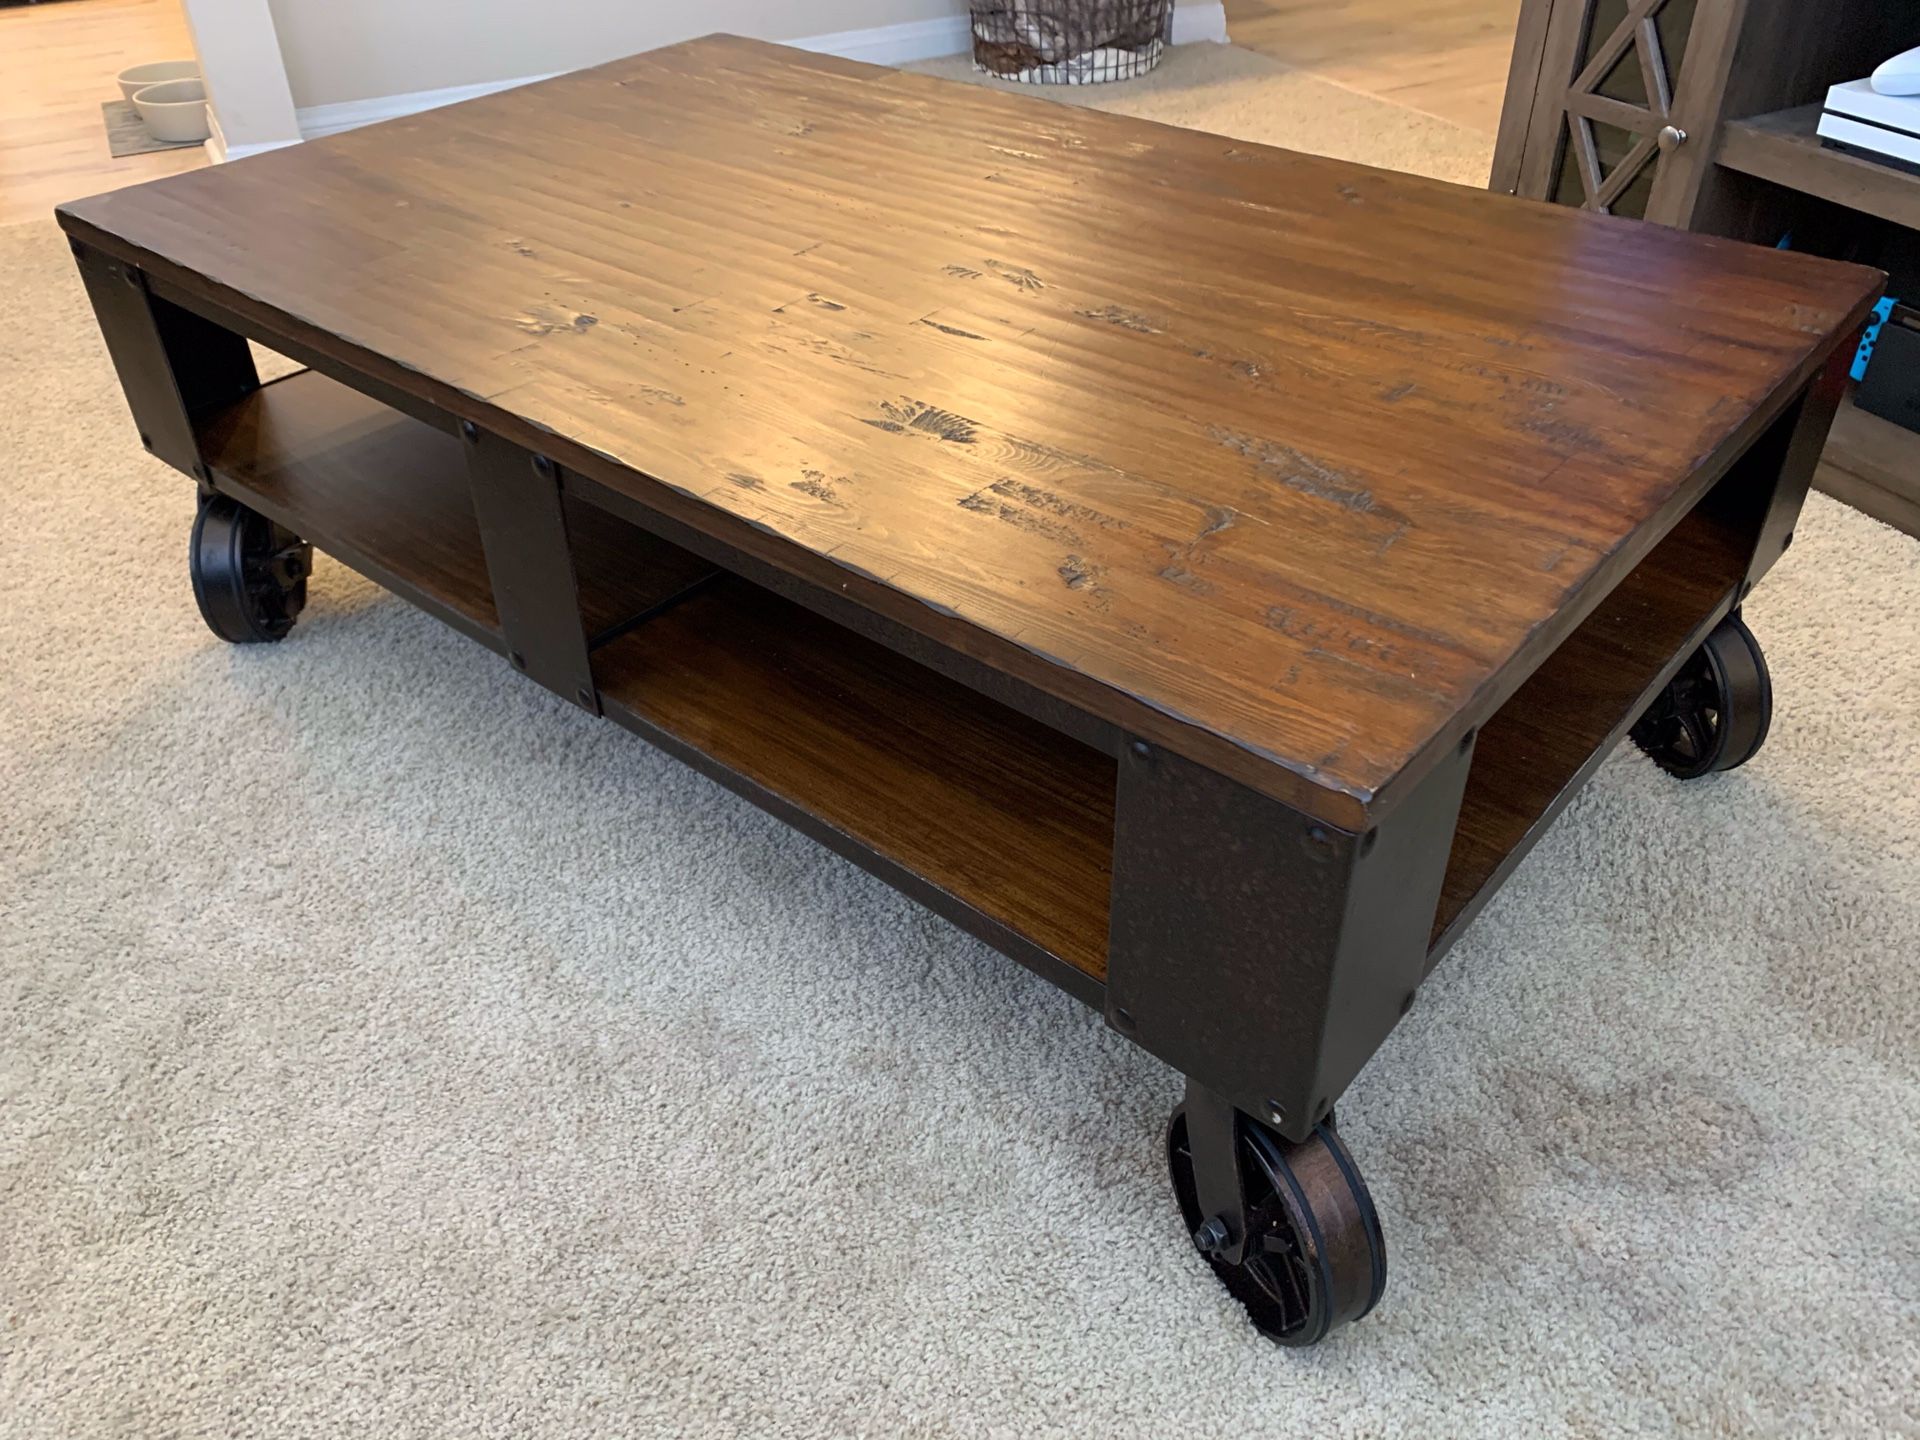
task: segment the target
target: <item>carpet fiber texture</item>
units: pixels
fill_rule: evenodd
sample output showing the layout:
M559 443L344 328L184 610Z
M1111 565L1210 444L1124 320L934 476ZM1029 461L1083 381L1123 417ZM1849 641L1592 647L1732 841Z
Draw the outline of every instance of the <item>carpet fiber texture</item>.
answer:
M1920 1427L1920 739L1920 546L1817 496L1787 557L1747 610L1772 659L1780 705L1769 747L1740 773L1681 786L1633 753L1617 754L1437 975L1340 1111L1387 1224L1392 1280L1381 1310L1315 1353L1283 1354L1256 1337L1190 1251L1170 1204L1158 1144L1180 1082L1070 1000L718 788L513 675L491 655L323 559L307 616L283 646L226 648L202 629L184 575L192 486L141 454L63 244L42 225L0 230L0 952L0 1437L668 1436L1879 1435ZM1484 141L1222 53L1171 59L1154 95L1113 103L1281 142L1365 151L1368 103L1387 159L1409 132L1435 142L1422 166L1470 179ZM1209 114L1207 64L1225 74L1222 113Z
M1119 85L1027 86L983 75L965 55L921 62L906 68L951 79L1206 131L1429 176L1478 187L1486 184L1491 163L1492 139L1452 123L1351 90L1294 69L1258 53L1231 45L1200 44L1174 47L1150 74Z

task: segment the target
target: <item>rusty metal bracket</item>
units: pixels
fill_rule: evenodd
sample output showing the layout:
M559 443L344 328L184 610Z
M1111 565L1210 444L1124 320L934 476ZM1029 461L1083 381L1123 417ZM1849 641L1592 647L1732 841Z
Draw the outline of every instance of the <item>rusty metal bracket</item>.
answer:
M200 482L203 493L210 493L211 477L200 451L196 421L239 400L259 386L258 374L245 338L151 293L144 271L74 240L70 246L145 449Z
M467 451L472 498L509 662L532 679L591 713L601 714L578 597L577 581L566 529L558 468L551 460L463 421L460 428Z
M1471 758L1471 738L1434 769L1376 828L1358 835L1327 826L1173 753L1136 741L1120 753L1106 1005L1109 1024L1207 1089L1295 1142L1304 1140L1406 1012L1419 985Z

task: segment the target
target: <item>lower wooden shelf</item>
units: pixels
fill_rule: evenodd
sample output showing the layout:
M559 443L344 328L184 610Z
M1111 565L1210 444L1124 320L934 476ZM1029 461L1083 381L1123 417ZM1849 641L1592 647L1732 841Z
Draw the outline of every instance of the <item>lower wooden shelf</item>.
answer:
M1745 574L1755 537L1752 527L1725 519L1704 503L1682 520L1480 729L1432 934L1431 966L1549 826L1585 774L1600 763L1642 711L1652 692L1693 651L1728 610Z
M608 716L686 760L1096 1003L1105 974L1116 769L1115 760L741 579L726 575L632 524L568 496L567 524L602 705ZM266 385L204 426L200 440L220 487L376 581L495 649L504 649L458 440L310 371Z
M911 877L960 902L978 916L1096 979L1105 978L1116 764L1106 756L744 581L727 576L609 645L595 657L603 703L614 718L693 751L833 832Z
M264 386L204 424L199 438L218 487L312 541L343 562L498 651L504 645L468 487L464 449L457 439L312 371L300 371ZM574 552L583 622L590 637L608 634L711 570L711 566L617 518L565 496L569 537Z
M301 371L263 386L201 426L200 443L218 488L285 525L352 567L498 651L504 647L464 476L464 458L458 441L311 371Z

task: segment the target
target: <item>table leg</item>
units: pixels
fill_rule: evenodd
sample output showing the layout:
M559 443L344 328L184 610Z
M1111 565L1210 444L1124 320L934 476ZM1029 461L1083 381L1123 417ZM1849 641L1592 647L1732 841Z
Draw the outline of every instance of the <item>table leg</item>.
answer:
M1752 561L1740 593L1742 599L1791 545L1794 529L1826 443L1831 424L1847 388L1854 347L1843 347L1767 431L1735 462L1732 471L1710 493L1704 504L1725 508L1738 507L1744 515L1727 517L1738 525L1746 516L1756 538Z
M459 429L467 448L473 504L510 664L546 687L592 713L600 714L562 502L559 468L549 459L464 421Z
M201 499L189 543L189 575L202 617L217 636L232 643L276 642L287 634L305 602L312 547L296 534L217 492L199 442L199 427L206 417L244 398L261 384L245 337L155 294L143 270L75 241L70 245L145 449L197 480Z
M261 383L245 338L152 293L144 271L74 240L70 245L144 446L149 452L200 481L203 494L210 493L210 477L197 441L196 421L246 396Z
M1108 1023L1187 1075L1186 1100L1173 1116L1167 1138L1169 1173L1189 1233L1218 1276L1263 1331L1284 1345L1309 1345L1371 1309L1385 1286L1385 1248L1378 1217L1352 1160L1333 1128L1332 1103L1406 1012L1419 984L1472 755L1471 733L1374 828L1357 835L1326 825L1171 753L1134 741L1120 755L1107 997Z
M1444 758L1377 827L1359 835L1328 826L1170 752L1137 741L1121 749L1106 998L1110 1025L1295 1144L1304 1141L1410 1006L1425 969L1426 953L1471 757L1472 735Z

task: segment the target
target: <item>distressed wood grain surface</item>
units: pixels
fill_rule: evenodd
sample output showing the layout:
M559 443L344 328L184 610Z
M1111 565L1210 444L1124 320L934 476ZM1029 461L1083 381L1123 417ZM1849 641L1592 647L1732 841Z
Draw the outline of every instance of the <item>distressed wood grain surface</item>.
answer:
M1875 272L725 37L710 37L484 99L62 207L69 232L450 410L495 427L816 583L840 588L941 642L1340 825L1370 823L1432 760L1499 705L1851 334L1879 289Z

